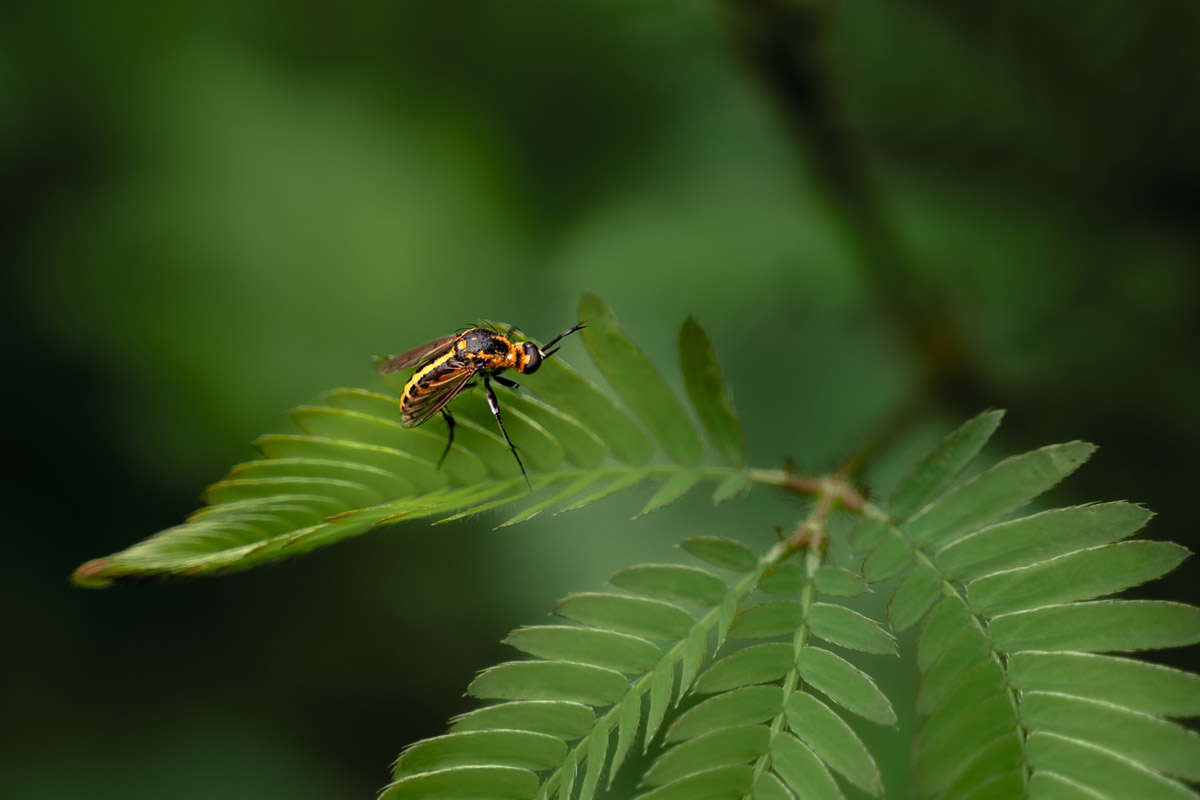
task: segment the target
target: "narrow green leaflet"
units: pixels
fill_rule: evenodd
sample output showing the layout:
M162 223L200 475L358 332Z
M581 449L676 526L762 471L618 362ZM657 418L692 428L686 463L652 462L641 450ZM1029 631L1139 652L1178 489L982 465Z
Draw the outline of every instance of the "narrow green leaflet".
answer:
M870 653L889 655L897 654L895 638L873 621L859 613L847 608L824 603L815 603L809 610L808 620L810 628L815 635L829 642L848 648Z
M795 563L786 562L764 573L759 581L758 588L768 593L778 595L796 595L811 582L804 568Z
M753 483L753 476L749 471L740 470L731 473L715 487L712 497L713 505L719 505L748 491Z
M887 725L895 725L897 717L890 703L871 678L852 664L832 652L816 647L804 647L797 660L800 677L806 682L846 709L876 723Z
M797 796L806 800L843 800L844 796L835 780L821 761L808 747L792 734L783 732L772 739L770 750L775 773Z
M407 776L388 785L380 796L380 800L531 800L537 792L538 780L536 774L524 769L500 766L464 766L455 768Z
M663 601L616 594L598 593L581 593L566 596L555 606L554 613L574 621L636 636L663 640L684 638L694 621L691 615L677 606Z
M698 694L706 694L728 691L735 688L774 681L782 677L793 665L792 645L784 643L764 643L740 650L715 662L697 678L693 691Z
M1123 754L1160 773L1181 780L1200 781L1200 735L1178 724L1102 702L1055 693L1032 692L1023 695L1021 706L1023 719L1037 729L1070 737Z
M993 615L1079 600L1087 600L1115 593L1161 576L1177 567L1191 553L1185 548L1172 543L1148 541L1131 541L1078 551L1025 567L987 575L968 584L968 598L973 607L984 614Z
M704 449L683 408L658 371L628 338L607 306L594 295L584 294L580 306L580 316L589 326L581 331L589 354L608 380L635 414L658 439L672 459L681 464L695 464L703 455Z
M726 583L715 575L700 568L673 564L642 564L618 570L609 580L612 585L645 596L670 602L703 607L717 606L728 591Z
M1005 412L993 409L983 413L969 421L938 444L913 470L893 493L890 511L896 519L906 519L936 498L962 471L978 454L997 428Z
M1071 652L1021 652L1009 658L1009 675L1016 688L1022 691L1047 691L1086 697L1152 715L1186 717L1200 716L1200 676L1162 665L1116 656Z
M1027 744L1029 759L1035 769L1044 768L1095 791L1106 797L1175 800L1195 800L1196 795L1178 782L1160 775L1112 751L1056 734L1037 732L1028 737Z
M588 742L587 761L584 777L578 796L578 800L591 800L599 783L600 774L604 767L606 759L610 735L608 728L599 728L592 733Z
M627 679L615 670L572 662L552 661L520 661L501 664L483 671L467 688L467 693L480 699L523 700L565 700L593 706L608 706L619 700L628 686Z
M519 767L533 771L550 769L558 765L566 755L566 746L562 740L550 735L528 731L506 730L482 730L458 732L424 740L405 749L394 764L393 775L398 779L407 775L485 762L494 765Z
M765 639L789 635L803 623L806 611L805 607L801 602L792 600L776 600L754 606L738 615L729 629L728 635L729 639Z
M700 481L701 475L700 470L693 469L672 474L647 502L637 516L641 516L666 507L680 499L692 489Z
M1100 652L1157 649L1190 645L1200 642L1200 608L1172 602L1143 600L1106 600L1050 606L998 616L991 621L990 632L993 640L1002 651L1010 653L1026 650L1068 650L1084 652Z
M584 736L591 728L595 720L595 715L592 709L580 703L569 701L527 700L507 702L481 708L455 718L451 727L451 731L506 729L531 731L548 734L563 740L573 740Z
M811 695L796 691L788 700L786 714L789 729L831 768L868 793L877 796L882 793L882 781L878 767L863 743L849 726L834 711Z
M750 790L753 780L753 770L747 766L735 765L705 770L692 774L637 796L634 800L740 800Z
M640 673L651 669L661 655L660 649L649 640L616 631L561 625L544 625L520 628L510 633L503 642L521 651L548 660L574 661L604 667L625 673Z
M1094 446L1084 442L1072 442L1046 447L1008 459L973 479L937 503L927 508L908 522L909 535L919 544L936 547L1024 505L1056 484L1086 461L1094 450Z
M696 738L706 733L724 728L765 722L781 712L783 707L783 694L780 686L748 686L711 697L682 714L666 732L667 742L676 742Z
M864 578L857 574L841 568L826 565L818 568L813 577L813 582L818 592L823 595L847 597L856 597L868 591L868 586Z
M758 558L747 546L733 539L711 536L701 536L685 539L679 545L692 555L714 566L737 572L749 572L757 566Z
M936 570L925 565L921 565L911 571L898 586L888 606L888 616L896 633L904 631L918 623L940 598L943 590L942 577Z
M669 750L655 762L645 775L643 781L647 786L660 786L708 768L748 763L766 752L771 735L769 728L763 725L744 725L732 727L726 727L706 733L676 746Z
M679 341L681 367L690 398L717 451L731 464L740 466L745 463L747 452L745 435L725 386L712 346L704 330L693 317L689 316L681 327Z
M936 554L937 565L951 576L961 580L969 580L991 573L1032 565L1063 554L1120 540L1132 535L1145 525L1152 515L1146 510L1131 503L1117 502L1055 509L984 528L955 541Z

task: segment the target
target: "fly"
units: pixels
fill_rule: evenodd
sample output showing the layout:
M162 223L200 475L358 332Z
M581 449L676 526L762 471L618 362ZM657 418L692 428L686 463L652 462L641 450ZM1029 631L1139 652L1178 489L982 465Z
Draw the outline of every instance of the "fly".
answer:
M440 469L450 450L454 437L455 420L447 408L450 401L468 386L476 375L482 379L489 406L528 486L532 489L523 463L505 428L497 398L491 384L492 380L511 389L519 388L517 383L501 375L507 369L529 375L537 370L543 361L558 351L554 346L567 336L586 326L581 322L557 336L541 348L529 341L513 342L511 338L514 329L510 329L507 336L486 328L474 328L424 344L390 359L380 366L379 372L385 374L411 368L416 368L402 392L399 404L402 427L409 428L419 426L440 412L448 427L448 441L436 466Z

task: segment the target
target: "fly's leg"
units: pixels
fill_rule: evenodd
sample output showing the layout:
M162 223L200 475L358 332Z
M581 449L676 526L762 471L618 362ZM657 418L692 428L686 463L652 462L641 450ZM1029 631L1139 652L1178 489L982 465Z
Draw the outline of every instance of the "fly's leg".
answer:
M440 470L451 448L454 438L455 420L448 410L442 408L441 413L447 422L448 430L448 440L439 460L436 469Z
M491 378L501 385L514 390L519 389L519 384L503 376L495 375Z
M490 409L496 419L504 437L521 470L523 476L531 492L532 487L521 459L508 434L502 419L499 404L489 379L486 375L483 380Z

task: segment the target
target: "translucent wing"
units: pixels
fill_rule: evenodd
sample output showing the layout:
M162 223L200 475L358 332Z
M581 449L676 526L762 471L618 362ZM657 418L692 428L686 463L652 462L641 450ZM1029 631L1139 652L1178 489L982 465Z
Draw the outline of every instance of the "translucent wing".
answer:
M424 362L431 359L435 355L445 351L453 341L458 338L460 334L456 334L438 339L414 348L390 359L379 367L379 372L385 374L419 366Z
M452 370L421 383L410 401L402 404L401 411L402 426L409 428L419 426L443 409L468 383L478 370L477 366L471 365L460 369Z

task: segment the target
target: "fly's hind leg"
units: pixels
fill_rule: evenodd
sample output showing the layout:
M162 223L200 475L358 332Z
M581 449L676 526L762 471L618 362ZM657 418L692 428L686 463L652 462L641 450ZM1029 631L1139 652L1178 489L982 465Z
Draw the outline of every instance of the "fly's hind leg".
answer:
M507 432L502 418L498 401L489 379L486 375L483 380L490 409L496 419L504 437L521 470L522 475L531 492L532 487L521 459ZM502 379L496 378L497 382Z
M451 448L454 438L455 420L448 410L442 408L441 413L447 422L448 430L448 439L445 447L437 463L436 469L440 470Z

